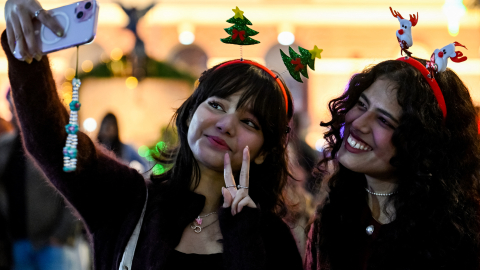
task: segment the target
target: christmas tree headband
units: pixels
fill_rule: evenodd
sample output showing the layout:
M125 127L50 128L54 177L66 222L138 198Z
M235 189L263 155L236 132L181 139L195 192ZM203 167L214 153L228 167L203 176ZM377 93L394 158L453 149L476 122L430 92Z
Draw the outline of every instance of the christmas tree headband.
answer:
M287 114L288 114L288 98L286 93L286 89L285 89L283 84L279 78L280 77L271 71L271 70L264 66L256 62L248 60L240 59L236 59L238 60L232 60L224 63L218 66L216 69L218 69L232 64L236 64L240 63L253 65L265 71L273 77L281 88L283 96L285 101L285 105Z
M405 57L398 58L397 60L408 63L419 70L430 86L436 98L440 108L442 111L443 118L445 121L447 114L447 109L444 97L438 84L434 77L435 73L443 72L446 70L448 62L448 58L455 62L462 62L467 60L467 56L463 56L463 53L459 51L455 51L456 46L466 47L457 42L452 43L440 49L436 49L425 66L415 59L411 58L411 52L407 49L413 45L413 42L411 28L417 24L418 20L418 15L410 15L410 20L403 19L402 15L390 7L391 14L398 19L402 28L396 31L397 40L400 46L402 55L405 52Z
M243 60L242 49L242 45L252 45L260 43L259 41L251 38L251 36L256 36L259 32L251 29L247 26L252 24L243 14L244 12L237 7L231 10L236 14L226 21L235 25L224 29L230 36L220 40L224 43L238 45L240 45L241 58L236 60L232 60L222 64L215 69L234 64L240 63L253 65L265 71L273 77L279 85L283 93L287 114L288 112L288 99L285 87L279 78L279 76L266 67L258 63L248 60ZM315 58L321 58L322 49L318 49L315 45L313 50L309 50L299 47L300 54L296 53L290 46L289 51L290 57L280 50L282 59L292 77L297 81L302 82L300 75L301 74L308 79L307 66L314 70Z

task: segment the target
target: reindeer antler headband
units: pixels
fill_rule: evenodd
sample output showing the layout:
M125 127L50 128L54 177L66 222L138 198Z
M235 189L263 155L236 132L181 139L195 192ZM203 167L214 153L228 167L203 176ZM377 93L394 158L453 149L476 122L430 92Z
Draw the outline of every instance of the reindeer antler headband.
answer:
M413 42L411 28L417 24L418 20L418 15L410 15L410 21L406 20L396 11L395 11L390 7L393 16L399 19L401 29L396 32L397 39L401 48L401 53L405 52L407 56L396 59L408 63L420 71L429 84L436 98L443 115L443 119L445 120L447 115L447 108L443 94L434 76L438 72L442 72L446 70L449 58L453 61L459 63L467 60L467 56L463 56L463 53L459 51L455 51L455 46L460 46L466 48L465 46L457 42L452 43L440 49L436 49L425 66L418 61L410 57L412 53L408 51L408 48L412 46Z

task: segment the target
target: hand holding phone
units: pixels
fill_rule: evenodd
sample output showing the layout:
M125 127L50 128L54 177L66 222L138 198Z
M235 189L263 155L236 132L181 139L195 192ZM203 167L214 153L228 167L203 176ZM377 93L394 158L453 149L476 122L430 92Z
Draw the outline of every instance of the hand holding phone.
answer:
M98 14L99 8L95 0L86 0L75 3L48 11L42 9L41 5L37 1L31 0L8 0L5 6L5 11L7 26L7 34L9 41L9 46L16 58L24 60L30 64L33 58L40 60L43 54L91 42L95 37L98 19Z

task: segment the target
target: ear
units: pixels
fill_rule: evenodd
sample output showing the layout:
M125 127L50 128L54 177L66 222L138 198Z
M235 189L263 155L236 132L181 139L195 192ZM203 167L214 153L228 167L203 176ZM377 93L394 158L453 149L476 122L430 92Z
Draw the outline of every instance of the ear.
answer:
M262 151L254 160L254 161L257 165L261 165L265 160L267 156L267 153L266 153Z

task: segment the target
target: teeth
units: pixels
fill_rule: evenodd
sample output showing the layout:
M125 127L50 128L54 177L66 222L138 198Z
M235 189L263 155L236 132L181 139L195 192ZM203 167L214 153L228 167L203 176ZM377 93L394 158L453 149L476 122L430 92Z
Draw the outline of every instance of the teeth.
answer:
M348 144L352 147L356 149L367 151L370 151L371 149L371 148L361 143L354 140L351 135L347 138L347 140Z

